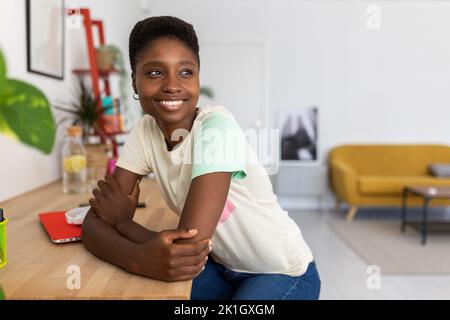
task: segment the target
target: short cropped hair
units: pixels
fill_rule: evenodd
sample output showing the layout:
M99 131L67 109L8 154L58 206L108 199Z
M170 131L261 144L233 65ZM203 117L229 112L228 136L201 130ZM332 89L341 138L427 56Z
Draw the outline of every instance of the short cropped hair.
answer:
M152 42L160 38L165 37L178 39L192 51L196 58L199 66L200 66L199 47L197 36L195 31L192 25L178 18L171 16L156 16L147 18L136 23L131 32L129 38L129 57L132 71L134 76L136 69L136 65L140 55L144 49L148 47Z

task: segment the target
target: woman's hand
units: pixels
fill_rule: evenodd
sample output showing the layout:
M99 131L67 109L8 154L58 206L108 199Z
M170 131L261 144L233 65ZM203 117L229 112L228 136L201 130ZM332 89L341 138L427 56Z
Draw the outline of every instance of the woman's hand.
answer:
M115 178L109 174L105 178L106 181L102 180L98 181L98 189L93 190L94 199L90 199L89 203L96 214L100 218L114 227L119 223L126 220L132 220L137 206L140 189L139 188L139 180L136 184L131 195L124 195L121 191L120 187Z
M188 244L176 244L173 240L180 239L194 238L197 233L197 229L186 230L177 229L173 230L167 230L157 233L147 242L141 245L137 260L132 263L129 271L148 277L165 281L179 281L190 280L200 274L206 264L208 255L211 250L211 241L208 239Z

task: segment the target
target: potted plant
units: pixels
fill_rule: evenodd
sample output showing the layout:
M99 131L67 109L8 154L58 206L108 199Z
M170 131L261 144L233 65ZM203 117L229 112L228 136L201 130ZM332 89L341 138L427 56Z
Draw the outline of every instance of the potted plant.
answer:
M19 141L32 147L37 149L46 154L50 154L54 145L56 126L54 118L47 98L42 91L30 84L19 80L7 78L7 71L5 59L0 50L0 133L14 140Z
M116 66L117 61L120 57L121 53L119 49L115 46L113 45L103 45L96 48L96 57L97 63L99 70L105 71L109 71L113 70Z
M70 116L65 117L58 122L58 126L68 120L72 120L72 125L80 125L83 129L83 139L84 143L87 143L89 137L98 134L105 137L105 133L99 124L100 123L102 114L110 107L99 109L99 101L86 86L83 80L79 78L78 89L74 97L67 103L62 103L54 104L53 107L58 110L68 113Z

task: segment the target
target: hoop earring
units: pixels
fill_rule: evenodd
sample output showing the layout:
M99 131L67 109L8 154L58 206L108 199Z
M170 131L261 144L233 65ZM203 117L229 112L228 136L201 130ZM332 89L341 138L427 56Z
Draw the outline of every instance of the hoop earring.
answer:
M136 93L133 94L133 99L135 100L139 100L139 95Z

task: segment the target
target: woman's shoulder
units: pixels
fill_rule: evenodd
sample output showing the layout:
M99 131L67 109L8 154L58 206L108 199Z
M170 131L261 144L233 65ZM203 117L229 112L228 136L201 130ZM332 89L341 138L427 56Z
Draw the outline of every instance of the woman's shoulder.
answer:
M149 135L153 136L158 133L155 129L156 122L152 116L145 114L132 126L129 136L134 136L139 138L148 140Z
M147 129L152 127L155 125L155 121L153 117L149 115L145 114L134 124L133 128L139 130L147 130Z
M224 116L231 119L231 120L235 121L235 119L232 113L226 108L224 106L218 105L212 106L214 105L206 105L206 106L199 108L199 113L196 119L196 120L204 122L205 120Z

